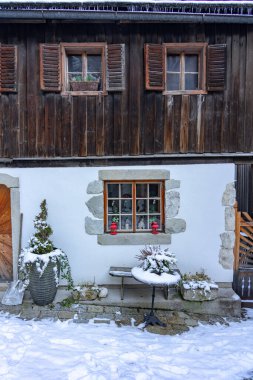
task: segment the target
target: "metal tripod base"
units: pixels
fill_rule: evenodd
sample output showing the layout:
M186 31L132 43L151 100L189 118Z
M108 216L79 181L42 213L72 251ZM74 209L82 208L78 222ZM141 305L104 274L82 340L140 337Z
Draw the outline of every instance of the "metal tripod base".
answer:
M153 326L157 325L162 327L166 327L167 325L159 320L154 314L154 310L153 312L154 307L155 291L155 286L153 286L152 293L152 301L151 310L149 314L144 316L144 320L145 326L146 327L149 325Z
M149 325L153 326L157 325L162 327L166 327L167 325L159 320L153 313L151 315L151 313L147 315L145 315L144 319L145 327L149 326Z

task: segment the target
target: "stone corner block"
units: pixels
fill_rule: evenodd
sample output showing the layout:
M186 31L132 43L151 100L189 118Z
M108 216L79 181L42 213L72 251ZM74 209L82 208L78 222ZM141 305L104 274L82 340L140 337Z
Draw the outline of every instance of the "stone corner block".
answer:
M235 229L235 212L234 207L226 207L225 210L225 230L228 231L234 231Z
M186 229L186 221L182 219L176 218L167 218L165 224L165 233L172 233L170 234L176 233L180 233L185 231Z
M94 196L87 201L86 204L89 210L93 215L94 217L98 218L103 219L104 214L103 203L103 196L101 195L97 196Z
M180 206L180 193L176 191L168 191L166 192L165 201L166 217L168 218L172 218L176 216L178 214Z
M177 188L180 188L180 180L169 179L171 180L166 180L165 183L165 189L166 191Z
M226 188L223 194L222 199L222 206L233 206L235 202L236 197L236 193L235 186L234 182L233 182L226 185Z
M86 217L85 220L85 230L87 234L92 235L102 235L104 232L104 227L103 220L99 220L99 219L96 220L89 217Z
M224 269L233 269L233 264L234 258L233 253L233 249L231 249L221 248L219 252L219 262Z
M101 194L103 191L103 181L95 180L91 182L90 182L87 187L87 193L90 194Z
M220 233L221 243L221 247L227 249L232 249L234 248L235 238L235 233L231 231L227 231L229 232L225 232L221 234Z

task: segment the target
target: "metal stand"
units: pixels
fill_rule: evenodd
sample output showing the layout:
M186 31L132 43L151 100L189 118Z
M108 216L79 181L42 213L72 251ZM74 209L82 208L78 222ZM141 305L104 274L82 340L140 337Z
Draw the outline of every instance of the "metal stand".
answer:
M166 324L160 321L154 314L154 308L155 290L155 286L153 286L152 289L152 301L151 310L149 314L147 315L145 315L144 319L145 327L147 327L148 325L155 326L153 325L158 325L164 327L166 327Z

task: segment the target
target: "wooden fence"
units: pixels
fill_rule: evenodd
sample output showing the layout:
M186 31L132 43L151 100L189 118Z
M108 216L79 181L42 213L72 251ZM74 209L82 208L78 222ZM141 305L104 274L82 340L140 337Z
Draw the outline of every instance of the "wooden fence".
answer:
M243 299L249 300L253 298L253 288L252 284L253 280L253 220L251 216L246 212L241 212L237 210L237 203L235 206L235 236L234 259L234 274L233 287L237 294Z

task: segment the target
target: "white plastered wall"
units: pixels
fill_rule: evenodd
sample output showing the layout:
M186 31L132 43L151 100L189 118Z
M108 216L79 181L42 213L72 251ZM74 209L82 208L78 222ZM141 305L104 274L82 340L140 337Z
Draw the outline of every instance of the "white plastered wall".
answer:
M103 246L97 244L97 237L85 233L84 225L86 216L93 217L84 203L91 197L86 192L88 183L98 179L98 168L84 168L46 168L0 169L0 173L5 173L19 178L20 186L20 203L23 220L22 247L26 246L29 238L33 232L33 217L38 214L40 201L46 197L48 204L49 220L54 232L53 238L55 246L64 250L68 255L75 283L95 280L99 284L118 283L118 279L113 278L108 275L109 266L130 266L138 264L136 257L143 246ZM186 231L178 234L173 234L170 249L177 255L179 269L184 273L203 269L217 282L232 282L232 270L225 270L219 263L220 235L224 230L224 208L220 202L227 183L234 182L234 164L205 165L145 166L145 169L166 169L170 171L170 178L181 181L180 191L181 199L178 217L186 220ZM110 167L109 170L134 169L144 169L137 167Z

